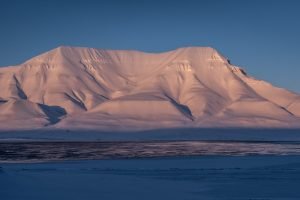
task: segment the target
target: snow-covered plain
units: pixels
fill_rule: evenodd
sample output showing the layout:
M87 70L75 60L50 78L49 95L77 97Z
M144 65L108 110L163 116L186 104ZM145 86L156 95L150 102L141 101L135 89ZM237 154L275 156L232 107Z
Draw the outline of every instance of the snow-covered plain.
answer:
M204 129L202 128L187 128L185 129L163 129L144 131L130 131L116 132L88 130L84 130L74 131L76 130L45 129L21 131L5 131L0 133L0 142L14 142L19 141L23 142L38 141L81 141L175 141L225 141L257 141L274 142L278 141L287 142L300 142L300 129L270 129L230 128L223 129L209 128Z
M104 50L90 48L60 47L33 58L20 65L0 68L0 130L28 130L44 128L48 129L97 130L107 131L142 130L183 127L279 127L283 128L300 127L300 96L287 90L275 87L268 83L251 77L241 68L233 65L215 49L208 47L193 47L183 48L163 53L148 53L133 51Z

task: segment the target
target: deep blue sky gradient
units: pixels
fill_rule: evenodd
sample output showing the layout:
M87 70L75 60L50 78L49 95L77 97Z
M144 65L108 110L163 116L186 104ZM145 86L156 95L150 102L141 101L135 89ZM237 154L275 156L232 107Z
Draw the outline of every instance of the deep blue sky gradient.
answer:
M0 66L14 65L19 64L32 57L61 45L91 47L107 49L132 49L150 52L160 52L186 46L212 46L230 59L232 63L241 66L252 76L269 81L276 85L300 92L300 68L299 64L300 52L300 1L294 0L239 0L183 0L179 1L133 0L109 0L105 1L77 0L0 0Z

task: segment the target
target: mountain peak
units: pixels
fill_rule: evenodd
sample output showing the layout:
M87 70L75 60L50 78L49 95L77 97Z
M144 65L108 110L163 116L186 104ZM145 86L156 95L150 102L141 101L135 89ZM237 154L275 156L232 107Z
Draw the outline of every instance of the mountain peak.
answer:
M179 48L165 52L159 53L150 53L141 51L133 50L110 50L91 48L82 47L62 46L58 46L58 47L37 56L25 62L27 64L38 62L48 62L46 63L60 62L63 60L72 60L78 62L81 60L96 60L100 58L106 57L106 59L115 58L118 60L125 58L136 60L133 59L140 57L146 57L151 55L151 59L154 60L160 59L160 57L166 57L166 55L180 55L187 58L198 57L202 59L206 58L212 60L216 61L218 60L223 62L228 63L228 59L226 58L215 49L211 47L185 47Z
M101 130L165 128L176 127L236 127L240 126L257 127L292 127L299 126L300 108L300 97L296 94L283 89L277 88L268 83L251 78L239 67L231 65L226 58L213 48L209 47L186 47L160 53L148 53L139 51L111 50L77 47L61 46L33 58L13 70L1 69L0 78L0 109L11 111L0 115L0 129L2 124L9 124L21 126L17 120L21 118L30 128L31 118L38 118L38 127L42 124L60 128L93 128ZM55 120L49 121L49 114L55 116ZM33 113L27 112L32 109L37 111ZM12 99L18 103L12 104Z

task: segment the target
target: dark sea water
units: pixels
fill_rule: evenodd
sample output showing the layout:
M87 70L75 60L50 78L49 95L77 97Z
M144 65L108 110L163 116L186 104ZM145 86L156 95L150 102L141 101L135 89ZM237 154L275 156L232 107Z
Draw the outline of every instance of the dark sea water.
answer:
M0 199L7 200L54 200L64 200L68 199L77 200L118 200L122 199L129 200L164 200L168 199L177 200L300 200L300 194L299 188L300 182L300 156L293 156L287 155L283 156L265 155L228 156L203 156L140 158L123 159L85 160L35 163L0 163Z
M181 156L194 156L223 155L236 156L259 155L300 155L300 142L281 142L251 141L247 142L243 141L134 141L88 142L69 142L63 141L33 142L28 141L26 142L0 142L0 162L34 162L62 160L81 160L86 159L90 160L105 159L134 158L162 157Z
M121 199L140 200L158 200L162 199L185 200L300 200L300 130L240 129L228 129L224 130L212 129L187 129L183 130L165 130L136 132L108 133L54 130L46 131L0 132L0 200L21 200L25 199L36 200L63 200L67 199L78 200L96 200L100 199L117 200Z

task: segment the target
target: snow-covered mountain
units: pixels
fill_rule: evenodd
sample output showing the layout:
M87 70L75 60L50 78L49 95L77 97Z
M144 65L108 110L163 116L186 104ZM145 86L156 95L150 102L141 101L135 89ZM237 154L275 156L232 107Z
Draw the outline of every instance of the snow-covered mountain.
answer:
M117 130L186 127L300 127L300 96L287 90L275 87L268 83L248 76L241 68L231 65L228 60L214 49L209 47L196 47L182 48L172 51L158 54L133 51L126 51L104 50L89 48L59 47L29 60L21 65L0 68L0 129L32 129L44 127L76 129Z

